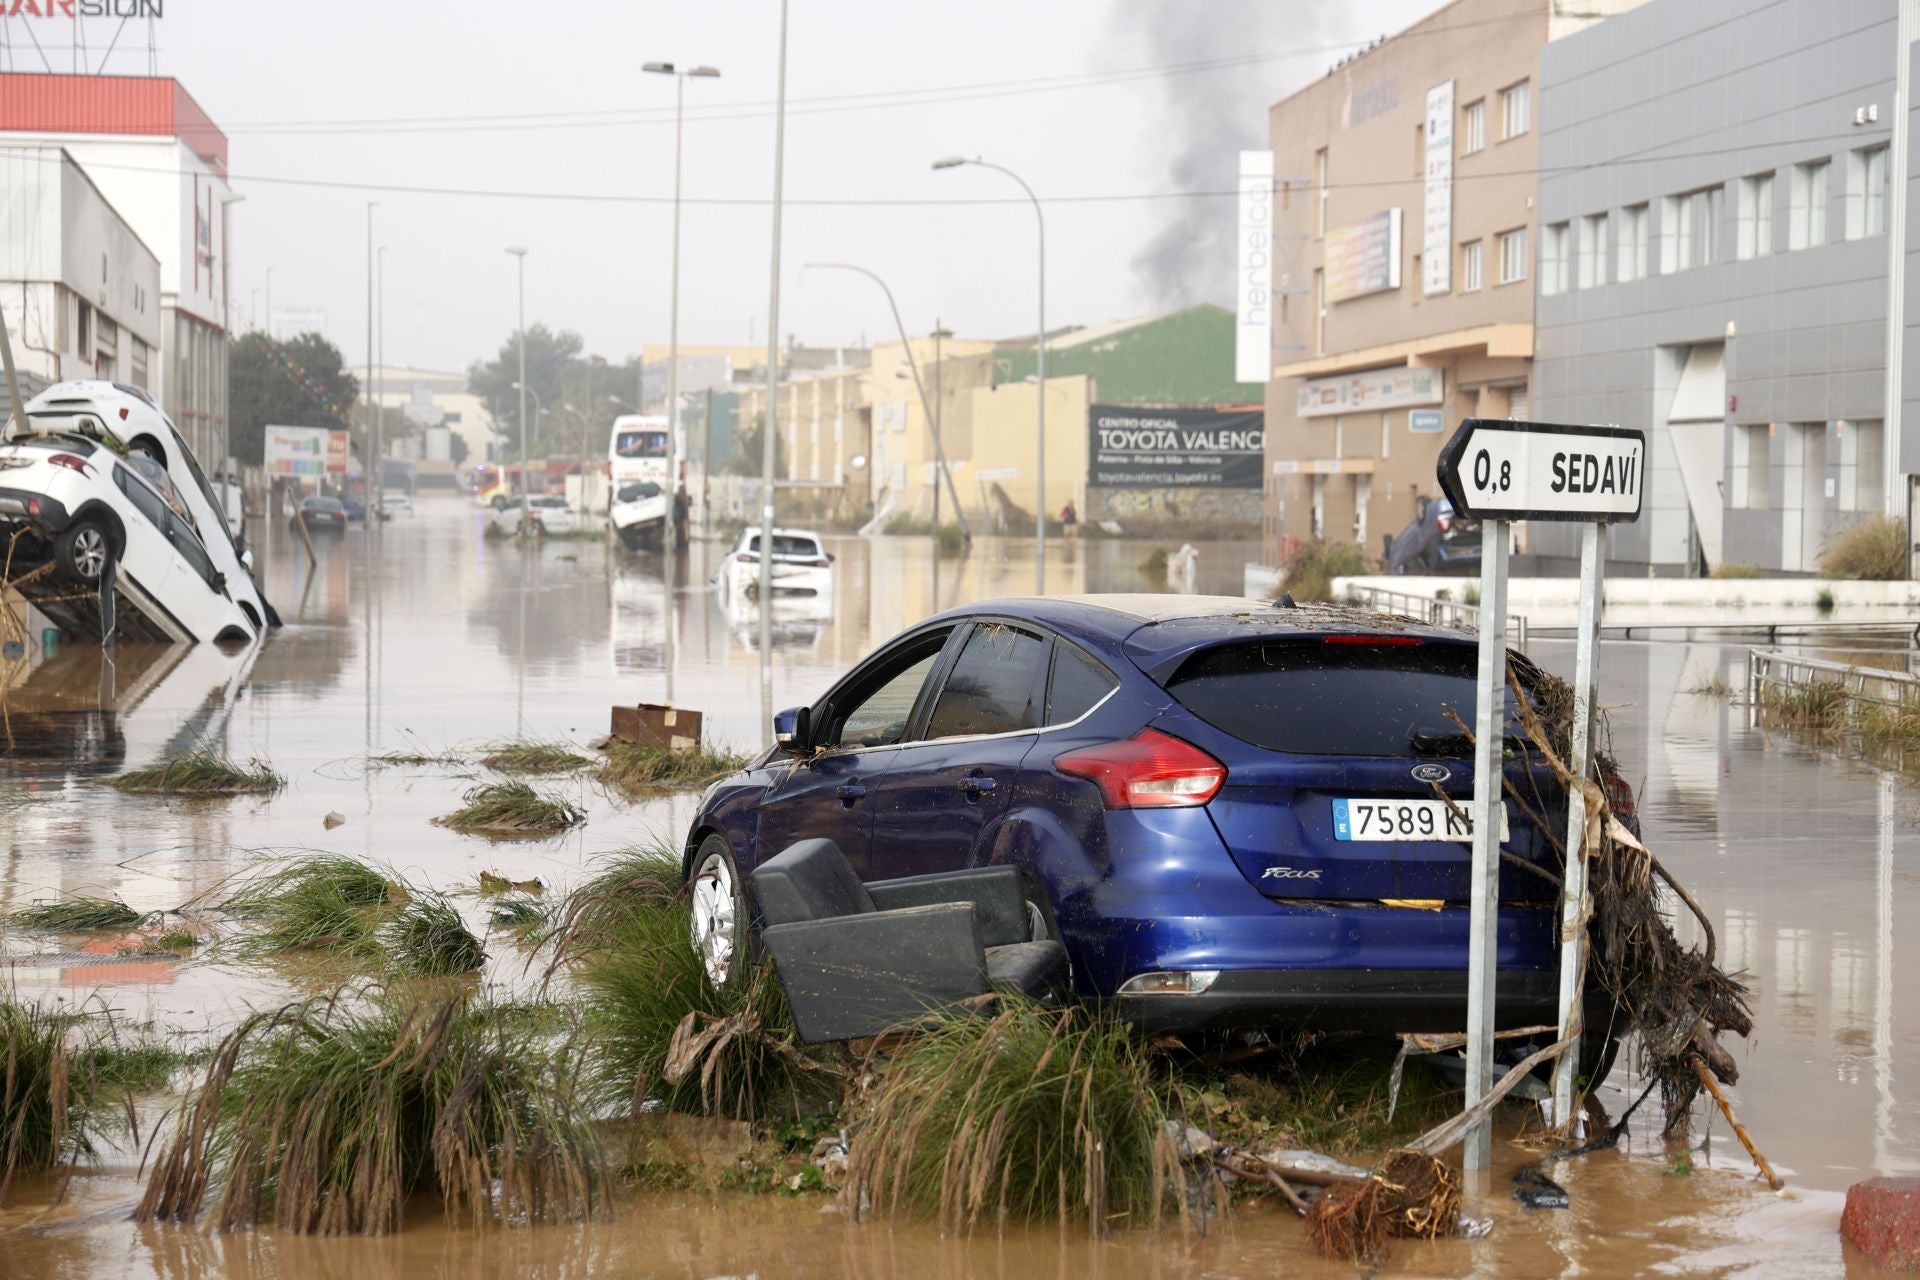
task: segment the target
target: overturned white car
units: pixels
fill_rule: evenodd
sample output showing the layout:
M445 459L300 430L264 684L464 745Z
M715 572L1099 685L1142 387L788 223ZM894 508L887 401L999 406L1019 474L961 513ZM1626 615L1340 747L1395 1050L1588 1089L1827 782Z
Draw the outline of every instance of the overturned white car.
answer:
M58 383L27 404L27 424L14 424L0 446L0 566L5 582L62 629L91 638L179 642L252 640L279 621L251 578L249 558L214 498L204 474L165 414L139 389L100 381Z
M609 521L624 547L629 551L660 550L664 544L670 511L671 499L662 486L651 481L638 481L622 485L616 492L609 509Z

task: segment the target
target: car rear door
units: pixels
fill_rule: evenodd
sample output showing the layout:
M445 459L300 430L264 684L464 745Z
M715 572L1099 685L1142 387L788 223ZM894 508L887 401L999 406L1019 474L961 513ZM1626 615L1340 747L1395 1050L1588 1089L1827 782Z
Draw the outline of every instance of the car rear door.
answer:
M1165 685L1180 705L1158 724L1221 758L1229 775L1207 810L1241 871L1266 895L1278 898L1405 902L1432 905L1464 902L1470 894L1471 831L1466 814L1473 787L1471 745L1454 718L1470 722L1476 693L1472 644L1403 635L1313 635L1222 646L1196 654ZM1564 815L1564 795L1517 748L1509 751L1504 849L1554 878L1503 861L1500 890L1503 901L1551 901L1557 893L1558 855L1533 818Z
M1006 809L1023 761L1035 744L1044 713L1051 640L1037 629L1014 621L976 620L955 643L955 655L931 704L918 740L902 747L874 788L873 878L881 879L968 867L983 860L982 837Z
M868 877L874 808L872 792L890 769L925 702L955 627L944 625L912 632L866 660L810 709L810 754L773 762L778 775L757 810L759 858L771 857L801 838L833 839L862 878Z

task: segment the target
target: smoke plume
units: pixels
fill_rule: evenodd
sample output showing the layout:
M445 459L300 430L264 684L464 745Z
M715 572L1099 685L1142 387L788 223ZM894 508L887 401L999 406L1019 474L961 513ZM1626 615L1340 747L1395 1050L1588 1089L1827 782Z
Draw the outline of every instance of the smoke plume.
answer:
M1179 190L1231 191L1237 180L1239 150L1267 148L1267 110L1271 105L1325 69L1335 56L1324 52L1165 76L1157 82L1163 108L1159 133L1144 144L1168 154L1168 185ZM1324 46L1341 37L1328 19L1339 7L1320 1L1276 3L1271 0L1221 0L1199 5L1190 0L1116 0L1114 21L1123 45L1140 57L1140 65L1184 64L1272 51ZM1136 281L1156 310L1170 310L1205 301L1231 306L1237 206L1231 197L1160 201L1155 207L1160 224L1130 262Z

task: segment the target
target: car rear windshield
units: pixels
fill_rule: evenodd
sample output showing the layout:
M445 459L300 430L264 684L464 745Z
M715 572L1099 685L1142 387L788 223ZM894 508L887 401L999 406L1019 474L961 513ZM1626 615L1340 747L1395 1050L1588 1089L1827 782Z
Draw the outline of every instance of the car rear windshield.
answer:
M1471 745L1448 711L1471 726L1476 702L1476 651L1471 645L1447 643L1366 643L1366 637L1335 636L1226 645L1202 651L1185 662L1164 686L1185 708L1210 725L1260 748L1291 753L1346 756L1470 755Z
M819 545L810 539L775 534L773 538L773 554L776 558L783 557L817 558L821 556ZM748 541L746 550L755 552L759 551L760 537L756 535Z
M619 490L616 495L617 501L629 503L658 496L662 491L660 485L650 482L643 482L627 485Z

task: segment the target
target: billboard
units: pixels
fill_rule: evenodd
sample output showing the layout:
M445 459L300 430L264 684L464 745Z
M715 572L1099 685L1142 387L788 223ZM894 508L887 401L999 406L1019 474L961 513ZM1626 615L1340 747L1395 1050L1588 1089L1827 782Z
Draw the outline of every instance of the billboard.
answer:
M1399 365L1305 381L1298 387L1296 410L1301 418L1442 404L1444 398L1445 380L1443 371L1432 367Z
M263 465L269 475L291 477L319 477L327 475L343 475L348 471L349 439L347 432L316 428L269 425L263 429Z
M1273 276L1272 231L1274 156L1272 151L1244 151L1240 152L1238 246L1236 285L1236 382L1265 384L1272 375L1272 286Z
M1264 444L1264 410L1259 408L1194 408L1154 409L1135 406L1094 404L1089 409L1089 487L1126 488L1261 488Z
M1328 302L1339 302L1399 287L1402 232L1401 210L1395 207L1327 234L1324 247L1324 275L1325 295Z

